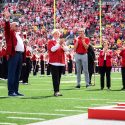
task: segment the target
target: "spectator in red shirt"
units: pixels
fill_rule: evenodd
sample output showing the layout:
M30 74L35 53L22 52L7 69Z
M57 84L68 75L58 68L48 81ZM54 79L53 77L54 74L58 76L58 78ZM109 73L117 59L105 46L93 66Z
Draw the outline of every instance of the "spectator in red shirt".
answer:
M122 78L122 82L123 88L120 90L125 90L125 43L124 41L123 46L121 50L119 55L122 57L121 68Z

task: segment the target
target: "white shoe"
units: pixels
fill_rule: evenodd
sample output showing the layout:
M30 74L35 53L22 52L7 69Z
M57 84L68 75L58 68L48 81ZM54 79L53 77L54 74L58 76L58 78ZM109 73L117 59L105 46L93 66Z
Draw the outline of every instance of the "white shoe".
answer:
M28 85L28 83L23 83L24 85Z

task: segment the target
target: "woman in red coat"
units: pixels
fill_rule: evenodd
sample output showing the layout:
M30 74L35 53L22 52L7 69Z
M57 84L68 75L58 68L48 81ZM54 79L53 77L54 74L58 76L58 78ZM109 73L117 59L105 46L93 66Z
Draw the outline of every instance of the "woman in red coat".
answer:
M125 43L123 43L123 46L121 50L119 55L122 57L121 65L121 69L122 79L123 88L120 90L125 90Z
M48 41L48 47L47 45L49 58L49 63L52 76L53 85L54 91L54 96L62 96L62 95L59 91L61 76L63 69L65 65L65 51L67 51L67 47L64 44L64 39L60 39L60 32L58 30L54 30L52 34L53 35L53 39Z
M106 41L103 45L103 50L100 51L99 57L99 61L100 75L101 86L101 90L105 89L104 88L104 81L105 75L106 73L106 78L107 88L110 89L111 85L111 75L112 61L112 51L110 50L107 42Z

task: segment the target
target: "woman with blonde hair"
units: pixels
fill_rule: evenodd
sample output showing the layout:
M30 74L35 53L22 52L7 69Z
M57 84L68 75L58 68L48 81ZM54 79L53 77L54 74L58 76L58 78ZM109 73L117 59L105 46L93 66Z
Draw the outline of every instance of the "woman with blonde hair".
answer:
M109 48L109 47L107 40L105 43L104 41L103 48L100 52L99 57L99 64L100 76L100 80L101 90L105 89L104 88L104 83L105 75L106 73L106 81L107 85L106 85L108 89L109 90L110 90L111 84L111 75L112 61L112 52Z

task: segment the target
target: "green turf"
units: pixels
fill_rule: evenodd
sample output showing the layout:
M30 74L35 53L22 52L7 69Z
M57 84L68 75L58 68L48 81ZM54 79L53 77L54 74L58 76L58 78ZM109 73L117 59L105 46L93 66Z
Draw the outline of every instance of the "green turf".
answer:
M22 125L41 121L39 120L26 120L12 119L8 117L19 117L38 118L42 118L46 120L59 118L60 117L69 116L82 113L87 112L87 108L80 108L81 107L85 107L102 106L115 104L115 102L125 102L125 92L123 91L118 91L121 89L122 85L121 78L121 74L119 73L112 73L112 84L111 91L108 91L106 87L102 92L100 89L99 79L99 75L95 75L96 85L92 86L86 89L85 86L84 77L82 77L82 86L79 90L75 88L76 82L76 76L74 75L71 76L69 75L62 76L61 83L61 93L64 95L61 97L53 97L53 91L51 77L46 76L42 77L40 75L34 76L31 75L29 79L29 85L20 85L20 92L24 94L26 95L23 97L9 97L7 96L7 92L6 81L0 81L0 123L5 123L3 122L11 123L15 123L19 125ZM58 111L60 110L78 110L76 111ZM50 114L61 114L59 115L53 115L53 116ZM45 114L39 114L41 113L47 113Z

